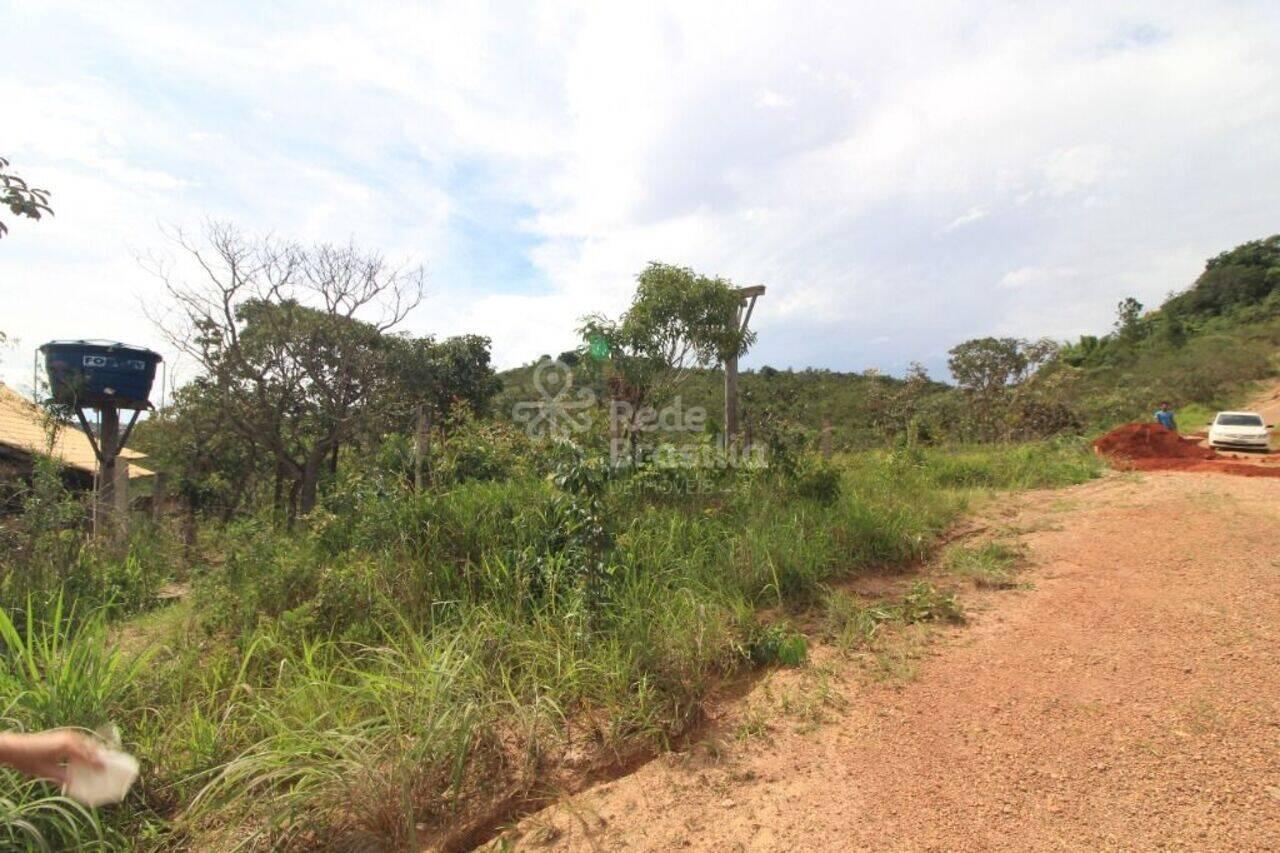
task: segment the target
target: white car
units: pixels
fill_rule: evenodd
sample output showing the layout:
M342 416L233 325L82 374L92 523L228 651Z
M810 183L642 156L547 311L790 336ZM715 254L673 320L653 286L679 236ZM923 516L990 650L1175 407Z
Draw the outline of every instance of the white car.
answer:
M1217 414L1209 429L1209 444L1217 448L1252 449L1265 451L1269 449L1270 430L1275 425L1266 425L1260 414L1253 412L1225 411Z

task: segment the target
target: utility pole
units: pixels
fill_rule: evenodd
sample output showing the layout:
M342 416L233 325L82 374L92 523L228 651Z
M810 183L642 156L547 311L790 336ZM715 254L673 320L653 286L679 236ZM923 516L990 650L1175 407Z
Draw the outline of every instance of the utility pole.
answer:
M430 426L430 418L425 404L419 403L416 408L414 448L414 492L422 493L426 482L430 481L430 473L428 469L426 460L429 450Z
M735 354L725 360L725 416L724 421L725 443L726 449L735 442L739 433L738 404L738 358ZM735 289L740 298L740 303L735 313L734 322L741 334L746 332L757 298L765 293L766 287L761 285Z

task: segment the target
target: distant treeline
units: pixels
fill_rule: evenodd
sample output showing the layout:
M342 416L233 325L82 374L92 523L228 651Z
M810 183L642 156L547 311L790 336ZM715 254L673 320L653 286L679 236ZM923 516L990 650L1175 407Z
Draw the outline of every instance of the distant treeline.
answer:
M776 429L782 420L813 435L829 424L832 446L848 449L875 446L888 440L961 441L1013 440L1087 431L1121 421L1145 418L1162 398L1177 404L1226 405L1245 383L1277 373L1275 353L1280 343L1280 235L1239 245L1208 260L1204 271L1189 288L1172 294L1160 307L1150 311L1133 297L1119 302L1114 328L1104 335L1086 335L1069 342L988 337L967 341L951 349L949 365L955 384L937 381L916 364L902 379L878 373L764 367L744 372L740 380L743 424L758 435ZM723 373L717 369L690 370L678 390L683 405L705 407L709 431L719 431L723 408ZM547 355L528 365L499 374L503 387L493 408L498 418L506 416L516 402L539 398L532 376ZM555 357L575 369L591 357L586 345ZM576 370L576 382L590 384L602 400L608 389L588 371Z

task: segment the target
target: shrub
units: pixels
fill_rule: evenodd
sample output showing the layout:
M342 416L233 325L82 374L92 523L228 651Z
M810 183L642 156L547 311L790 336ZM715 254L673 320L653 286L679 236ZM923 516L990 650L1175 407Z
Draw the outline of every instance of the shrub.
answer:
M795 478L795 491L799 496L815 500L823 504L832 504L841 494L841 474L838 468L815 455L810 455L800 467Z
M768 664L777 663L781 665L794 667L802 665L807 657L807 638L784 623L775 623L764 628L751 642L749 647L751 659L758 664Z
M954 593L941 591L928 582L920 581L913 585L904 597L901 607L901 619L908 624L920 622L940 620L956 622L964 621L963 611L955 597Z

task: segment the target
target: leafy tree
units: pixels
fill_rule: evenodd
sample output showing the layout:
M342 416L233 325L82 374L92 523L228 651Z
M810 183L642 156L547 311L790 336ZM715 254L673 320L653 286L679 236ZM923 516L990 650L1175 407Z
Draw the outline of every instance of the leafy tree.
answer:
M632 304L618 321L597 314L585 317L580 331L593 358L587 360L603 375L609 399L627 402L635 415L642 407L662 405L695 368L705 368L745 352L754 339L753 332L742 332L735 321L741 300L728 280L699 275L688 268L652 262L639 276Z
M964 342L950 349L948 364L950 371L960 387L981 395L989 396L1002 391L1011 383L1019 380L1028 368L1028 360L1023 350L1025 342L1014 338L985 337Z
M418 403L425 404L434 423L444 423L446 415L462 403L478 416L489 415L493 398L502 386L490 363L490 338L478 335L463 335L439 341L429 338L392 338L389 365L392 381L384 405L388 408L392 422L406 426Z
M394 338L387 334L422 299L422 269L405 271L389 267L380 256L346 246L323 245L307 248L269 238L249 239L230 225L212 223L199 244L178 233L175 238L201 275L192 283L162 265L153 265L178 307L177 318L153 318L171 343L197 361L229 424L244 439L258 442L275 458L278 482L289 481L287 504L291 514L309 512L315 505L319 478L326 460L336 456L339 446L357 435L371 404L392 385L388 361L394 350ZM371 321L358 318L357 314L373 314Z
M930 379L926 368L918 362L912 362L902 383L891 383L879 381L872 384L869 394L868 403L872 411L872 424L890 438L909 432L926 444L935 438L933 425L925 422L923 415L927 399L946 387Z
M226 519L252 498L265 477L270 477L275 471L271 455L256 438L236 429L223 402L224 397L208 377L200 377L176 390L170 405L138 426L134 434L134 445L148 454L170 478L174 489L191 512L214 511ZM276 479L277 487L283 487L283 480Z
M0 204L7 207L14 216L24 216L34 220L40 220L44 214L52 215L53 212L48 203L50 193L46 190L29 186L25 180L10 170L10 161L0 156ZM0 220L0 239L8 232L7 224Z
M1117 318L1115 322L1116 333L1120 340L1130 344L1136 343L1145 336L1145 330L1142 320L1143 304L1132 297L1126 297L1117 304Z
M1188 336L1185 324L1181 317L1175 313L1166 313L1163 317L1163 321L1161 325L1161 336L1164 343L1172 348L1179 348L1185 345Z
M1025 382L1034 372L1057 356L1060 347L1049 338L1033 342L1021 339L985 337L964 342L950 350L948 363L951 373L970 402L978 437L987 439L1011 435L1010 389Z

